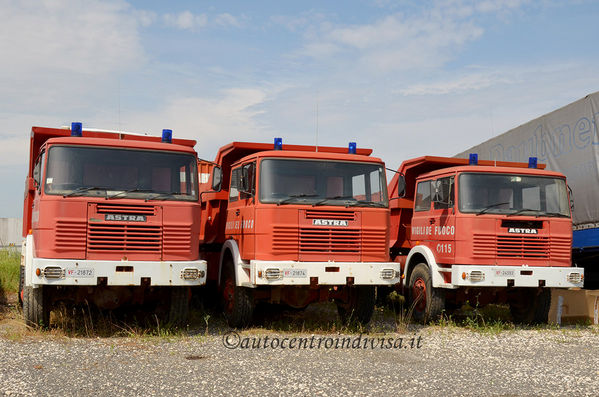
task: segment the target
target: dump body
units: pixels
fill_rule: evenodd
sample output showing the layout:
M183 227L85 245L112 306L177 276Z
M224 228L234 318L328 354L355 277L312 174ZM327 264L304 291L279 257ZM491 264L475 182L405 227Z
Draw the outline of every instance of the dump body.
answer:
M431 269L433 287L454 289L460 287L582 287L582 269L572 270L570 256L571 232L570 211L565 178L561 173L543 170L543 165L530 169L526 163L479 161L477 165L469 165L468 159L435 157L429 156L405 161L389 185L391 204L391 236L390 247L392 256L403 264L406 278L417 263L426 262ZM405 197L398 198L398 183L403 174L405 181ZM577 273L572 279L570 273Z
M83 299L84 292L57 288L72 286L109 287L194 286L205 284L206 262L199 259L199 228L200 208L197 175L197 156L193 148L195 141L174 139L171 143L161 143L161 138L122 133L82 130L82 136L71 136L71 130L39 127L32 127L30 146L30 161L25 191L23 220L25 243L23 250L24 274L23 287L47 286L48 299ZM94 301L100 306L113 306L131 294L118 291L108 301L99 293L90 292Z
M596 92L568 105L528 122L458 154L457 157L468 157L468 153L478 153L481 159L505 161L525 161L530 156L536 156L541 161L547 164L548 169L560 172L567 176L569 185L573 192L573 261L580 266L584 266L587 273L585 286L595 288L599 287L599 206L596 201L599 196L599 165L597 161L599 157L599 133L597 128L599 120L599 93Z

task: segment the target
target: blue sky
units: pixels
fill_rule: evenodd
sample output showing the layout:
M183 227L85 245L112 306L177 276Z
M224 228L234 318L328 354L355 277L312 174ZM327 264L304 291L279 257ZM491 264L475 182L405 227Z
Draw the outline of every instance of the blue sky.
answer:
M309 144L318 144L346 146L349 140L370 148L392 168L398 167L402 160L419 155L452 155L580 98L599 89L599 54L597 50L599 1L456 0L432 1L384 0L342 1L159 1L71 0L19 1L7 0L0 2L0 51L3 55L0 64L0 176L3 187L0 203L0 217L20 217L28 152L28 137L32 125L61 126L79 120L87 127L125 130L159 135L162 128L173 128L175 136L199 140L196 148L202 158L214 159L217 148L235 140L269 141L280 135L286 143Z

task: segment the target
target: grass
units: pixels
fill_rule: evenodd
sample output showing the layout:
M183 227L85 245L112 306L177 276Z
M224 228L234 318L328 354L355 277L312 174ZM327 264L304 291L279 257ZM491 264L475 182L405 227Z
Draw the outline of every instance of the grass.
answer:
M15 248L0 249L0 288L5 292L17 292L19 284L20 251Z

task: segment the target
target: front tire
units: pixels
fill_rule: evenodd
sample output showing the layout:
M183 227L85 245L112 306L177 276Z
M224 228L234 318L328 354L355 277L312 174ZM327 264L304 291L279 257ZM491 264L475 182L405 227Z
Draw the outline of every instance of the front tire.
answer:
M255 305L252 293L250 289L236 285L235 275L233 262L229 258L223 265L223 270L221 282L221 292L223 307L223 312L229 326L235 328L243 328L248 326L251 322Z
M40 327L45 328L49 326L50 310L47 297L47 293L44 286L36 288L29 286L25 286L23 289L23 313L26 324L35 327Z
M409 310L412 310L412 316L417 322L424 323L430 320L433 321L439 319L445 308L445 294L443 290L432 287L432 279L429 271L429 267L424 263L419 263L413 270L410 276L408 293L409 299Z
M358 286L354 287L348 287L351 289L348 292L349 298L349 302L336 302L338 312L342 322L345 324L355 321L363 325L365 325L369 323L373 314L376 298L375 287L371 286Z

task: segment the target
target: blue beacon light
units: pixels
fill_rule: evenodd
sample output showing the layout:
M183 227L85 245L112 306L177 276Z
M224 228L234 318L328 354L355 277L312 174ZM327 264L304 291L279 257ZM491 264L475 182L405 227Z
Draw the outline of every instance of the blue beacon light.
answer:
M357 152L357 146L356 142L349 142L348 151L349 154L356 154Z
M82 137L82 123L80 122L72 122L71 127L71 136L76 137Z
M476 153L470 153L469 156L469 165L478 165L478 154Z
M170 129L163 129L162 132L162 142L167 143L172 143L172 130Z
M537 157L529 157L528 168L537 168Z
M274 150L282 150L282 138L274 138Z

